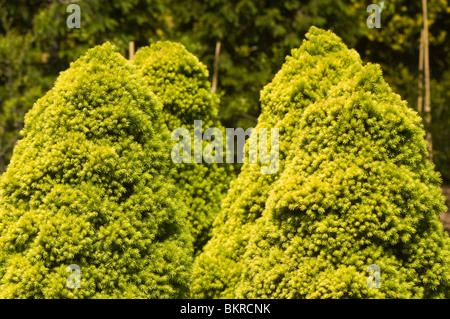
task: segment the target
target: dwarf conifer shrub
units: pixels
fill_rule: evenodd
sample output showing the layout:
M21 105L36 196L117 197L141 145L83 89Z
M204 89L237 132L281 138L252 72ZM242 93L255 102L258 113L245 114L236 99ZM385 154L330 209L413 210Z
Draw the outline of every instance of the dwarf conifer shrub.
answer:
M443 233L437 217L444 207L439 190L440 179L427 159L423 129L420 120L384 82L378 67L371 65L363 66L358 53L347 48L337 36L329 32L312 27L300 48L293 51L274 79L261 93L262 112L257 127L280 128L280 168L277 175L260 175L259 164L245 164L240 174L229 190L222 209L214 223L213 236L195 262L191 289L193 297L224 298L305 298L386 297L444 297L449 293L449 240ZM367 266L377 264L381 269L381 289L367 287Z
M112 44L106 43L89 51L58 77L53 89L37 102L26 116L23 137L15 147L12 160L0 183L0 298L167 298L180 297L186 291L192 254L192 239L186 221L186 210L171 177L173 168L170 156L170 137L160 118L162 106L134 66L116 52ZM68 265L79 265L81 272L80 288L67 288Z
M299 134L285 170L271 191L262 216L256 223L243 259L244 268L237 293L240 297L255 298L448 298L450 294L450 239L443 231L438 216L445 209L440 191L440 179L428 157L421 120L384 82L379 66L369 65L329 92L329 97L308 107L300 120ZM370 288L367 283L369 264L380 267L380 288Z
M193 272L192 295L198 298L235 298L236 288L242 273L242 259L250 234L255 222L261 215L273 184L284 170L286 157L292 145L294 133L298 127L298 120L306 107L316 101L324 99L331 87L338 84L344 78L362 67L358 54L352 50L348 50L338 37L331 33L312 27L300 48L292 50L292 56L286 57L286 62L270 84L265 87L261 93L261 105L262 111L256 127L256 132L261 128L278 128L280 141L279 148L279 168L276 174L261 175L261 164L244 164L238 177L231 185L223 204L223 208L214 222L212 238L204 248L204 252L196 260Z
M208 70L202 63L181 44L167 41L162 41L140 49L136 54L133 61L141 70L143 76L147 78L151 87L163 105L163 117L170 131L180 128L186 128L191 132L192 150L192 156L194 152L194 120L202 120L202 132L209 128L214 127L220 129L225 134L218 118L219 102L218 96L211 92L211 86L208 80ZM224 164L210 163L194 163L193 155L190 163L182 163L176 164L177 170L176 178L177 184L180 188L189 211L188 215L192 225L196 252L200 251L210 237L210 231L212 223L220 208L221 203L233 174L231 166Z

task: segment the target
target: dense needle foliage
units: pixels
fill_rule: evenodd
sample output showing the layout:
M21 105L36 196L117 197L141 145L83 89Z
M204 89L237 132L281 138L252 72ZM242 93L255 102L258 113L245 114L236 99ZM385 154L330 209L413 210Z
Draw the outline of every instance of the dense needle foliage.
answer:
M170 131L180 128L186 128L191 132L192 156L194 152L194 120L202 120L202 132L209 128L214 127L219 129L225 134L218 118L219 100L218 96L211 92L211 86L208 80L208 70L202 63L181 44L167 41L162 41L140 49L137 53L133 61L141 70L142 74L149 81L151 88L163 104L163 117ZM176 182L182 193L184 200L189 209L188 217L193 227L196 251L200 251L210 237L210 231L212 223L220 208L221 203L234 172L229 165L213 163L194 163L193 155L190 163L181 163L177 164Z
M192 240L186 220L186 209L172 179L173 169L170 157L170 136L161 121L162 106L136 68L119 54L111 44L107 43L90 50L66 71L61 73L54 86L45 96L37 101L26 117L22 138L15 148L11 162L0 183L0 298L179 298L186 291L192 252ZM68 288L65 283L69 275L67 266L77 264L81 270L81 288Z
M280 128L280 174L259 175L259 164L246 164L224 201L224 207L214 224L213 237L196 261L191 289L194 297L225 298L247 297L284 298L405 297L450 297L450 239L442 230L438 216L444 209L439 176L428 161L421 119L385 84L378 66L369 64L364 67L356 51L348 49L335 34L312 27L300 48L294 50L272 82L261 93L262 111L257 127ZM368 289L366 267L376 263L381 269L381 289Z

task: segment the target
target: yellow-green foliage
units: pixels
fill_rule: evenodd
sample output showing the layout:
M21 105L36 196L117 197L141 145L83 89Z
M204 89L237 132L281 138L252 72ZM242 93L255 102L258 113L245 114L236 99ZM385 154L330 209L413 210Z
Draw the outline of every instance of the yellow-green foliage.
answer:
M329 97L308 107L300 120L299 134L285 170L271 191L262 217L257 221L243 259L245 265L237 294L249 298L436 298L450 297L450 239L443 231L438 216L445 209L440 191L440 180L428 160L421 120L397 95L392 92L382 78L380 68L371 64L329 92ZM381 267L381 288L367 288L367 268L371 263Z
M197 260L194 268L192 289L194 297L236 298L324 298L375 297L399 298L410 297L450 297L450 240L443 231L437 216L444 209L439 178L428 161L421 119L385 84L378 66L371 65L363 66L357 52L347 49L336 35L312 27L300 49L294 50L272 82L262 92L261 100L263 108L258 127L280 127L280 173L272 176L258 175L258 165L246 165L228 193L223 209L214 223L213 237ZM377 264L381 269L381 288L367 288L367 269L369 264Z
M161 124L161 105L135 67L117 53L112 45L107 43L89 51L60 75L53 89L37 102L26 116L23 137L15 148L12 160L0 183L0 298L171 298L181 296L187 287L192 251L192 238L185 222L186 210L171 177L170 138L166 127ZM65 283L69 275L66 269L70 264L77 264L81 269L81 288L68 288Z
M194 120L202 120L204 127L220 127L220 123L218 119L218 114L219 100L218 96L211 92L211 86L208 80L209 73L205 65L200 62L198 58L188 51L182 44L168 41L160 41L147 47L140 48L133 59L133 63L139 68L150 84L154 93L156 94L163 105L163 118L167 125L170 131L188 125L193 125Z
M151 87L163 105L163 116L169 130L183 127L194 133L194 120L202 120L202 132L211 127L217 127L225 134L218 118L219 99L211 90L211 86L208 80L208 70L202 63L181 44L163 41L141 49L136 54L133 61L141 70L142 74L146 77ZM220 208L221 203L233 175L231 167L225 164L195 164L192 158L192 163L183 163L177 164L176 181L182 192L185 202L189 209L189 218L192 224L196 250L200 251L210 236L211 225ZM192 134L192 155L194 138Z

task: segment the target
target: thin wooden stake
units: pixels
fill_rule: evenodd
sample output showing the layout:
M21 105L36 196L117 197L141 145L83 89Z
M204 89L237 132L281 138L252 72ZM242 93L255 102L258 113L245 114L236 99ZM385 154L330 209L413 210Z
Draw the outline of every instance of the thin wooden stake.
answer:
M422 28L421 33L420 41L419 62L419 66L418 87L418 100L417 109L420 115L423 111L423 71L424 59L423 55L424 47L423 41L424 33Z
M214 71L212 83L212 92L216 92L218 80L218 75L219 57L220 53L221 43L219 40L218 42L216 42L215 56L214 61Z
M130 41L129 44L129 60L133 60L135 51L135 46L134 41Z
M431 126L431 113L430 90L430 79L429 56L428 29L427 3L427 0L422 0L423 9L424 31L423 29L424 35L424 67L425 87L424 110L425 114L425 118L427 126L427 133L426 137L427 137L429 157L430 161L432 161L432 153L433 147L432 143Z

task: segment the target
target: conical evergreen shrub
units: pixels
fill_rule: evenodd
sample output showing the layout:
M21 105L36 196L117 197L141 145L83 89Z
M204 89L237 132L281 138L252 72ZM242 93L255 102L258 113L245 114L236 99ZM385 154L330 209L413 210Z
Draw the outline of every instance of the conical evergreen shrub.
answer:
M180 188L189 211L188 215L193 228L193 234L195 238L195 248L198 253L210 237L211 225L219 210L223 198L234 174L232 167L226 164L208 163L194 163L194 120L202 120L202 132L209 128L216 127L224 134L226 134L218 118L219 102L218 96L211 92L211 86L208 80L208 70L202 63L181 44L167 41L161 41L141 49L136 54L133 61L141 70L143 76L147 78L151 87L163 105L163 117L170 131L180 128L187 128L191 133L191 146L192 154L191 163L183 163L176 164L177 170L176 179L178 187Z
M12 160L0 183L0 298L167 298L180 297L185 293L190 272L192 249L192 238L186 222L186 210L173 181L173 164L170 157L170 135L160 119L162 106L136 68L116 52L112 44L106 43L89 51L58 77L53 89L37 102L26 116L23 137L15 147ZM67 281L70 274L67 269L72 264L80 266L80 288L68 288Z
M369 65L364 68L357 52L348 49L333 33L312 27L300 48L294 50L272 82L261 93L262 112L257 127L280 128L280 168L277 175L260 175L259 164L246 164L224 200L224 206L214 224L213 236L195 263L191 289L193 297L226 298L246 297L291 298L399 297L440 297L448 295L449 269L449 239L444 236L437 217L443 207L439 187L439 178L428 161L420 119L385 84L377 67ZM381 288L367 288L367 266L377 264L381 270Z
M369 64L349 80L344 82L329 92L329 97L308 107L300 118L299 137L295 141L291 160L271 191L262 217L256 223L243 259L245 265L237 293L241 297L256 298L450 298L450 239L443 231L438 216L445 209L440 191L440 179L428 157L421 120L384 82L379 67ZM370 265L378 265L380 272L380 287L370 287L367 282L369 275L367 270Z
M231 185L223 204L223 208L214 222L212 238L204 248L204 252L196 260L193 272L193 282L191 286L192 296L198 298L235 298L236 288L242 273L242 259L250 234L255 222L261 215L273 184L284 170L286 157L293 143L292 139L298 127L298 120L305 108L316 101L324 99L332 86L336 85L343 79L362 67L358 54L352 50L348 50L338 37L331 33L312 27L300 48L292 50L292 56L286 57L286 62L270 84L265 87L261 93L261 105L262 111L256 127L256 132L261 128L279 128L279 170L274 174L261 174L261 164L244 164L238 177Z

